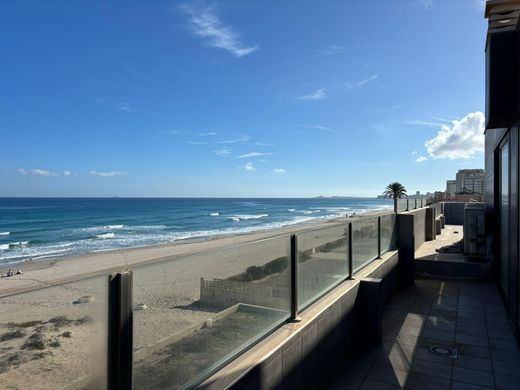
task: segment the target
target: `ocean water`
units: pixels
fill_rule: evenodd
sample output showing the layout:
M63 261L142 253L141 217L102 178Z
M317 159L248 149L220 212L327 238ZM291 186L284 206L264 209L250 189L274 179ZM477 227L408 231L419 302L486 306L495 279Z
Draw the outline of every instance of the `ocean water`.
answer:
M280 227L300 223L311 223L345 215L392 208L392 201L384 199L354 198L269 199L189 198L0 198L0 264L17 263L30 259L35 260L122 248L128 248L167 243L189 238L204 238L222 234L243 233Z

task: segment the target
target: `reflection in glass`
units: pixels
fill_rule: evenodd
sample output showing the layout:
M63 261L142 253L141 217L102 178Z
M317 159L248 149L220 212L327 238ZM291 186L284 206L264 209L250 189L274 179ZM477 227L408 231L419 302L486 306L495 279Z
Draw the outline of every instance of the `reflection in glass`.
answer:
M134 270L134 302L136 309L134 313L134 387L141 389L178 388L198 381L233 355L257 340L289 317L290 307L290 236L283 236L252 243L171 259L152 265L143 266Z
M347 224L340 225L308 231L298 234L298 296L299 308L303 308L330 289L346 278L348 274L348 243Z

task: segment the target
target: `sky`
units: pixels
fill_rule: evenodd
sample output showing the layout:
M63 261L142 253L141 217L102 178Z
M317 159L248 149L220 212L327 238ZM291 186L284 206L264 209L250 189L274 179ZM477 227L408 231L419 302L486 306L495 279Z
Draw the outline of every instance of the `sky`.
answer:
M453 179L458 169L484 167L484 50L486 27L483 1L475 0L244 1L118 1L23 0L0 2L0 196L258 197L378 196L389 182L400 181L409 192L444 190L446 179Z

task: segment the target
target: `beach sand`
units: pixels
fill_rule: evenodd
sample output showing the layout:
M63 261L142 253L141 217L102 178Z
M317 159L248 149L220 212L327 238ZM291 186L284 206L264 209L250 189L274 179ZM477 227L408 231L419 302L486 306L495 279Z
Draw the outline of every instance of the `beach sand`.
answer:
M266 231L219 237L213 239L184 242L141 248L92 253L72 258L59 258L41 262L27 262L22 265L25 274L0 279L0 336L16 337L0 342L0 383L21 389L39 389L77 387L74 383L86 377L103 378L106 374L107 284L109 273L132 268L134 280L134 305L145 304L147 309L134 311L134 350L139 351L159 343L182 331L208 320L223 307L200 305L201 279L225 279L243 273L251 266L260 267L275 259L290 256L289 234L329 227L334 235L346 219L342 218L318 223L297 225ZM285 271L273 276L249 283L261 287L285 289L289 283L289 272ZM323 266L333 274L338 268L338 258L321 260L318 256L306 266L318 273ZM28 347L32 340L42 340L35 350ZM146 364L146 354L140 354L144 361L137 360L134 364ZM289 310L289 300L280 304ZM330 240L326 236L316 240ZM71 337L63 336L69 331Z

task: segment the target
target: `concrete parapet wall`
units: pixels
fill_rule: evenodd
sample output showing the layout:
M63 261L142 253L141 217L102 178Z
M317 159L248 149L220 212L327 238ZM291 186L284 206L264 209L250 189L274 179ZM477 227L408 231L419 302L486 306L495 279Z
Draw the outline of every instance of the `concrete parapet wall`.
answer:
M201 278L200 287L200 300L202 304L206 304L212 306L220 306L225 307L241 303L262 306L271 308L286 309L289 295L289 289L276 288L257 285L253 284L255 283L235 281L227 279L207 279Z
M467 203L457 202L444 202L444 211L445 223L449 225L463 225L464 221L464 208Z

